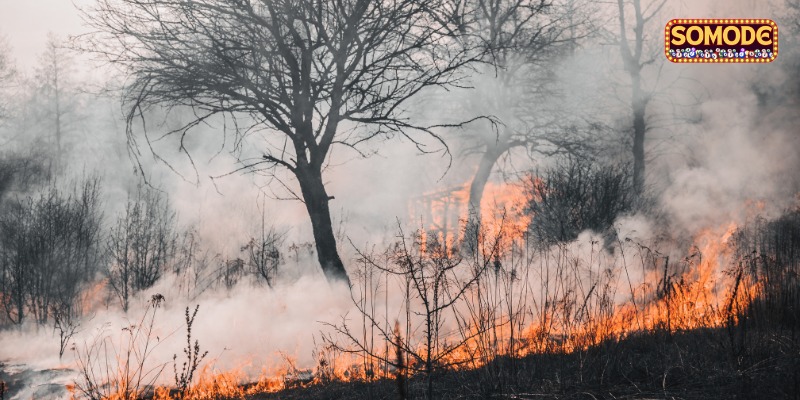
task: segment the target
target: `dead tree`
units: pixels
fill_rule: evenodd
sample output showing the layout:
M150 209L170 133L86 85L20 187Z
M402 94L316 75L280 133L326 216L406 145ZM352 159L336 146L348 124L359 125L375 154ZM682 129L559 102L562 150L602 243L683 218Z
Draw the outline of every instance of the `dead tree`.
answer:
M268 287L273 287L274 281L278 272L278 267L283 259L280 249L284 239L284 233L278 231L273 227L268 227L266 221L266 213L262 208L262 215L260 231L257 237L251 237L250 241L240 249L247 253L247 259L248 266L257 279L263 279Z
M355 149L374 138L404 137L425 153L433 150L422 141L426 136L444 145L430 126L421 126L408 119L405 109L410 99L428 87L458 85L463 67L473 60L471 49L454 39L445 19L436 14L443 0L401 0L389 2L365 0L322 1L318 0L234 0L222 2L207 0L97 0L94 7L83 14L97 32L80 40L84 48L120 67L130 83L125 92L129 143L135 150L134 127L155 106L190 107L195 117L182 128L167 132L183 138L196 126L220 115L235 120L234 136L237 147L249 133L264 133L268 144L259 149L260 157L242 159L242 170L268 172L274 178L277 171L288 172L300 189L288 189L292 197L303 201L311 221L319 263L328 280L350 282L336 247L329 204L333 197L327 192L323 173L333 148L340 145Z
M6 119L8 115L9 99L10 95L8 92L13 85L16 75L16 70L11 59L10 50L4 39L0 36L0 120Z
M49 34L46 49L40 57L40 64L35 73L37 89L45 99L43 106L46 119L50 120L56 153L56 165L54 169L58 170L63 157L63 140L68 116L74 112L74 103L70 98L72 94L69 89L69 72L71 60L66 50L56 36Z
M35 196L30 195L21 199L8 200L3 206L0 221L0 289L3 293L2 304L8 321L18 324L31 317L39 324L47 323L51 317L58 317L60 323L80 313L79 295L84 288L95 277L100 260L99 243L100 237L99 186L97 179L89 179L73 194L54 188Z
M175 259L177 236L175 229L175 215L164 198L154 189L140 186L135 198L128 201L124 214L119 217L109 236L107 246L110 263L107 273L109 284L115 295L119 298L124 311L127 311L130 299L137 293L154 285Z
M644 49L648 24L665 4L665 0L653 2L643 10L641 0L631 0L634 13L632 25L633 35L630 39L628 31L630 27L626 21L626 6L624 0L618 0L619 18L619 47L625 72L629 75L631 84L630 107L632 115L632 144L633 166L633 188L638 195L644 191L645 173L645 137L648 130L646 118L646 108L653 95L643 88L642 81L642 69L646 66L653 63L661 53L645 54Z
M398 373L402 374L406 371L421 374L425 377L426 398L434 399L434 375L439 372L462 364L466 361L455 358L453 354L482 331L453 338L453 332L445 328L447 316L453 314L472 286L485 274L497 252L497 243L490 244L489 257L477 257L472 261L465 260L459 252L454 252L434 234L415 232L409 239L401 230L396 245L385 254L377 256L358 251L365 270L365 276L378 282L386 280L387 298L390 284L388 278L396 279L397 288L404 293L404 304L400 312L405 315L405 340L400 333L398 324L394 329L390 326L388 310L383 316L375 306L377 290L366 287L359 298L354 289L351 293L353 303L362 319L363 331L361 336L344 315L340 324L327 324L334 333L323 336L327 342L341 351L364 355L365 359L375 360L398 369ZM383 352L373 344L376 338L387 342L387 351ZM348 345L339 345L336 335L342 337ZM388 351L389 347L396 349L394 356Z
M549 0L451 0L448 14L465 34L483 50L484 69L476 77L479 100L466 106L475 112L494 117L494 123L476 124L466 132L466 154L476 154L481 156L469 187L468 218L464 244L471 245L470 238L475 236L481 221L481 204L485 187L494 168L513 149L524 148L531 152L550 153L579 146L580 142L568 127L556 123L562 117L552 110L545 110L544 104L551 101L554 91L547 83L555 81L554 68L559 55L572 48L581 35L583 20L579 13L569 11L564 4Z

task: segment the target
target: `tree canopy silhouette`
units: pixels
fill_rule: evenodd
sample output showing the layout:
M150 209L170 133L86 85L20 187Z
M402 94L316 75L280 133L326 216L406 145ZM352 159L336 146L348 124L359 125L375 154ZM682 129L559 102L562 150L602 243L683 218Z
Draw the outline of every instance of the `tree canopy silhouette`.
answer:
M304 202L311 221L319 261L328 280L349 280L336 248L329 207L330 200L322 176L332 148L338 145L356 148L374 138L406 137L421 151L432 151L426 136L441 143L440 151L448 151L431 126L421 126L408 118L408 101L428 87L458 85L463 77L463 68L475 59L473 51L458 38L448 19L437 14L441 0L224 0L97 0L92 8L84 10L84 16L95 32L79 39L79 46L121 68L127 82L124 94L128 136L134 155L138 155L134 130L152 107L190 107L194 112L191 121L167 134L179 135L183 152L183 141L193 128L220 114L234 119L236 144L253 131L266 132L272 141L261 149L259 159L244 159L242 170L290 171L300 189L296 197Z

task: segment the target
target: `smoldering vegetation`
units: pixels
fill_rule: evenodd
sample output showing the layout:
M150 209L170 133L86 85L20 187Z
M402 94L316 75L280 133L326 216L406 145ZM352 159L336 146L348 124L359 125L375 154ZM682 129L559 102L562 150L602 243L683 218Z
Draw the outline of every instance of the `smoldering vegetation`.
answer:
M578 1L480 0L318 1L96 0L78 8L88 31L70 36L50 35L34 68L17 67L7 39L0 48L0 399L55 398L107 399L342 398L575 398L612 399L797 398L800 394L800 202L798 114L800 53L796 47L800 6L792 2L757 6L746 1L705 5L636 0L602 4ZM781 28L781 51L772 64L671 65L663 58L663 23L675 16L717 17L721 8L774 18Z

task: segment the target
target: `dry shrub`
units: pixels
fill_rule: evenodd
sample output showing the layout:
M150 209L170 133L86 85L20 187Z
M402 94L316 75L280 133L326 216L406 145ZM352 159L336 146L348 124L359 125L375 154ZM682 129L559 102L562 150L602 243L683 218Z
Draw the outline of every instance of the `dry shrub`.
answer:
M529 230L533 240L544 247L573 240L583 231L607 232L617 217L633 208L634 202L634 191L631 183L630 168L626 165L602 165L575 158L569 158L553 167L528 178L526 188L530 201L528 211L533 215Z

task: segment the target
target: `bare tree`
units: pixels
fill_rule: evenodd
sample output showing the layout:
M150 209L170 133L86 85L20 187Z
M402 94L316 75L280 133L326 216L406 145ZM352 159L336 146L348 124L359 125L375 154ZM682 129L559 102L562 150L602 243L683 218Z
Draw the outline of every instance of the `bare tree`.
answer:
M177 279L179 291L184 293L188 298L194 298L208 288L212 284L210 275L212 274L213 256L212 252L203 241L195 227L188 227L179 235L176 248L176 260L172 264L172 272Z
M51 135L56 154L54 167L58 170L63 158L63 136L68 128L70 118L74 118L76 110L76 100L70 76L72 67L72 57L59 38L50 32L47 41L45 51L41 54L38 67L35 71L35 80L32 82L40 97L39 112L47 130Z
M555 67L562 53L574 47L581 34L584 16L569 7L574 1L562 4L549 0L451 0L449 10L450 18L458 22L459 28L483 49L485 68L475 79L479 95L470 97L468 108L495 118L494 123L477 124L467 131L466 154L479 154L480 160L470 183L466 237L472 237L482 220L480 206L486 184L495 165L513 149L524 148L531 152L550 153L575 147L582 143L571 133L578 133L574 128L557 122L564 119L557 110L547 110L545 105L551 101L556 92L550 83L555 81Z
M2 303L8 321L20 324L28 317L32 317L37 323L44 324L52 317L58 317L57 324L62 324L72 317L81 313L78 297L85 284L94 279L100 262L99 242L100 238L99 183L97 179L87 179L75 193L65 192L54 187L37 196L31 196L7 201L0 217L0 289L3 293Z
M136 148L132 133L138 119L155 106L190 106L197 116L184 126L168 133L185 137L192 128L220 114L236 120L235 141L238 146L250 132L261 131L269 139L257 159L244 159L242 169L270 172L287 171L299 187L299 192L289 189L292 196L303 201L310 218L321 268L329 280L350 281L337 251L328 202L334 198L328 194L322 174L334 145L356 148L373 138L405 137L423 151L431 151L422 139L429 136L442 143L430 126L419 126L406 117L405 107L409 100L427 87L455 85L461 80L460 69L472 60L470 50L456 42L435 10L441 9L441 0L399 0L393 1L347 0L340 1L296 0L259 1L237 0L222 2L207 0L97 0L95 7L85 12L86 19L98 32L81 40L87 49L121 67L131 83L125 92L130 143Z
M453 357L453 353L475 337L479 332L456 337L445 327L447 316L454 313L459 304L463 302L468 292L492 264L492 260L498 256L498 242L484 243L485 248L481 248L472 260L466 260L459 252L455 252L435 234L416 232L409 239L400 231L397 242L391 250L380 257L358 251L364 267L363 275L366 281L360 298L353 290L353 303L361 316L363 330L360 336L345 315L340 324L326 324L333 329L334 335L341 335L351 346L340 346L333 335L324 336L327 342L341 350L364 355L365 360L375 360L399 369L423 374L426 379L426 399L434 398L434 373L458 366L463 361ZM395 278L399 290L403 293L404 303L400 311L405 317L405 341L400 333L399 325L392 329L388 309L384 314L375 306L379 289L374 282L386 281L384 289L388 299L389 278ZM384 340L387 344L385 352L375 345L375 338ZM390 347L395 349L395 355L389 353Z
M8 117L8 110L9 96L8 89L13 86L16 75L16 70L12 61L9 47L5 41L4 38L0 37L0 120L4 119Z
M5 207L0 227L3 233L2 238L3 259L2 268L2 279L0 279L0 289L3 293L2 299L7 321L17 324L21 324L26 314L27 291L30 278L26 265L25 245L27 241L25 233L26 211L23 205L15 202Z
M633 188L638 195L644 191L645 173L645 153L644 149L645 139L648 128L646 117L646 108L653 94L643 89L642 80L642 71L645 66L654 63L655 59L661 55L659 51L645 52L645 42L648 38L647 33L648 25L665 4L666 0L651 2L643 9L641 0L630 0L633 10L633 19L632 24L633 36L629 38L629 24L626 20L626 5L624 0L618 0L619 18L619 47L625 71L629 76L631 83L630 108L632 113ZM660 45L659 40L654 41Z
M216 273L216 283L219 284L219 283L223 284L226 289L230 290L239 283L240 279L245 275L245 261L239 257L231 259L224 259L220 260L220 264Z
M0 299L5 312L4 320L14 323L21 323L25 313L25 299L27 287L27 276L22 249L26 243L25 228L28 213L24 203L21 199L31 186L35 186L43 181L47 174L40 158L24 156L17 154L5 154L0 161L0 206L2 211L0 221L0 292L4 293Z
M109 236L107 247L111 263L107 272L110 286L121 302L123 310L127 311L130 298L138 292L155 284L169 266L176 253L175 213L171 209L166 199L157 191L148 187L139 186L135 199L128 200L124 214L119 217Z
M251 237L250 241L243 246L241 250L247 252L247 263L253 274L259 279L263 279L268 286L272 287L278 271L278 268L283 258L280 251L280 247L284 239L284 234L278 231L273 227L268 227L266 220L266 211L262 209L261 225L257 237Z

